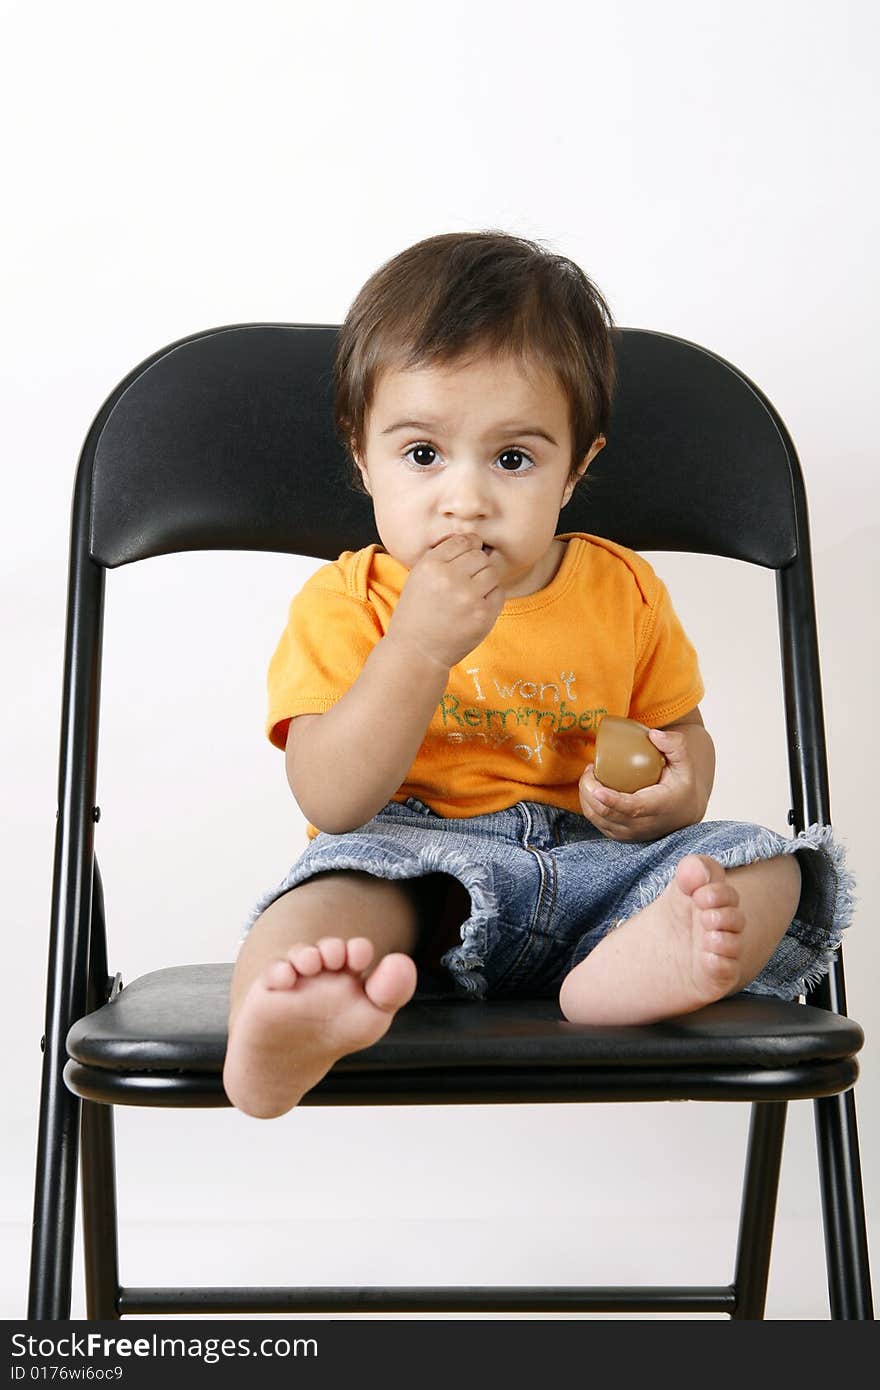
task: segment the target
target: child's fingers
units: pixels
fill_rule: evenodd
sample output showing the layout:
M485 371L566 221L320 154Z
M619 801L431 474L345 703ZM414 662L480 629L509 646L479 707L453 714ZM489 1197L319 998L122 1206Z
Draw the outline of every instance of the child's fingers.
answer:
M580 792L590 797L601 813L616 821L633 819L656 812L655 803L657 799L654 787L645 788L635 793L623 793L607 787L595 778L594 764L588 764L580 780Z
M607 838L619 841L625 841L636 837L638 833L636 827L642 824L626 818L614 812L606 814L600 808L600 803L590 800L585 796L581 797L581 807L584 817L599 831Z
M590 790L596 801L600 803L606 813L613 814L626 818L633 815L638 809L638 805L634 803L634 795L623 793L607 787L595 779Z
M598 830L607 836L612 837L619 827L603 814L597 803L582 794L581 799L581 807L584 817Z
M586 802L595 815L601 815L606 808L610 809L610 805L603 800L599 793L604 790L600 783L596 780L592 763L588 764L581 776L579 783L579 791L582 802Z
M680 730L649 729L648 734L649 740L656 746L666 760L668 767L678 768L689 764L689 755L686 737Z
M604 787L595 778L591 764L580 779L580 800L585 817L601 831L608 834L632 822L632 815L625 804L633 798Z
M628 799L624 792L614 791L612 787L605 787L601 781L596 781L595 766L588 762L581 774L581 791L588 795L606 809L610 810L619 809L625 809L619 803Z
M684 740L684 736L673 730L668 730L660 728L652 728L648 729L649 740L657 746L662 749L680 746Z

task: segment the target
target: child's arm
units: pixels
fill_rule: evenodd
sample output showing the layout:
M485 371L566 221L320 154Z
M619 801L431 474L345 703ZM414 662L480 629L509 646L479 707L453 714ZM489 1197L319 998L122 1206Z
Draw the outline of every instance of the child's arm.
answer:
M447 684L450 667L467 655L490 631L503 607L504 593L498 583L498 560L483 552L476 537L450 536L426 552L411 569L385 635L373 648L354 684L326 713L292 718L285 749L288 783L304 815L320 830L340 834L364 824L388 802L405 780Z
M365 823L385 805L405 779L447 684L448 669L395 642L389 632L371 651L356 682L338 702L324 714L299 716L291 720L286 747L287 780L302 812L316 828L338 835Z
M703 820L714 781L715 761L714 745L698 708L662 729L651 729L649 736L667 760L659 783L632 794L618 793L596 782L592 763L585 770L578 784L583 815L610 839L638 842L656 839Z

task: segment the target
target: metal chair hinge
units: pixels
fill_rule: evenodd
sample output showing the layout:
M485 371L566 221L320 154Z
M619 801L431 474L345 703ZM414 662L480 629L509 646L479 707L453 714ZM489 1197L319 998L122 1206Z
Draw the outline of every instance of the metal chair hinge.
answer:
M100 807L96 806L93 808L92 815L93 821L97 823L100 819L101 815L101 811Z

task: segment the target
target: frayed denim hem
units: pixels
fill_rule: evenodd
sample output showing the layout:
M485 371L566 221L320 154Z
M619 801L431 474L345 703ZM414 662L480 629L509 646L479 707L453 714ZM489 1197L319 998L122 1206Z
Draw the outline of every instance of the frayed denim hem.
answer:
M727 869L785 854L798 854L802 875L801 897L793 920L765 966L743 992L792 1000L812 989L828 972L840 948L843 932L852 923L856 901L854 876L845 865L845 848L833 835L832 826L815 824L789 838L763 826L747 827L756 832L739 844L724 850L698 846L684 850L679 859L687 853L707 853ZM639 887L642 908L658 897L674 876L677 861L646 875Z
M488 987L483 968L487 952L488 921L497 914L497 905L489 868L443 845L427 842L416 851L402 844L393 855L371 845L368 854L346 851L342 844L333 846L333 839L344 839L327 835L321 844L316 838L279 885L263 894L251 911L238 943L239 952L256 921L271 904L288 891L320 873L344 870L364 872L383 879L403 880L440 872L456 877L471 897L471 912L460 928L461 942L442 956L441 962L450 972L461 993L475 998L484 998Z
M750 822L699 822L654 842L626 844L609 840L564 809L529 802L474 818L441 818L414 797L403 803L390 803L369 824L338 836L323 832L308 845L280 885L264 894L251 912L238 949L265 908L289 890L320 873L349 870L391 880L415 879L435 874L455 877L470 897L469 914L458 929L459 939L440 959L458 994L478 1000L525 987L546 991L555 980L555 970L570 968L610 930L653 901L672 880L677 862L688 853L706 854L728 869L784 854L798 854L802 882L797 911L773 954L744 992L793 999L810 990L828 973L854 912L854 879L845 866L843 847L834 840L830 826L813 825L791 838Z

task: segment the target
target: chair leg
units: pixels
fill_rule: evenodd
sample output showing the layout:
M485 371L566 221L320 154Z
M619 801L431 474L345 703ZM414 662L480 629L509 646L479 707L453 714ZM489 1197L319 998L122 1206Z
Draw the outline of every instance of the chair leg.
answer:
M755 1102L752 1106L742 1200L734 1282L736 1305L732 1319L763 1319L766 1297L787 1107L786 1102Z
M814 1101L814 1108L823 1212L830 1309L832 1319L874 1320L865 1215L854 1096L852 1088L846 1092Z
M119 1291L114 1126L113 1106L83 1100L82 1105L82 1208L87 1317L91 1319L110 1320L119 1318L118 1303Z
M60 1057L48 1045L44 1060L37 1154L28 1310L28 1318L36 1320L66 1320L70 1317L75 1207L79 1137L80 1099L66 1088L62 1075L66 1053Z

